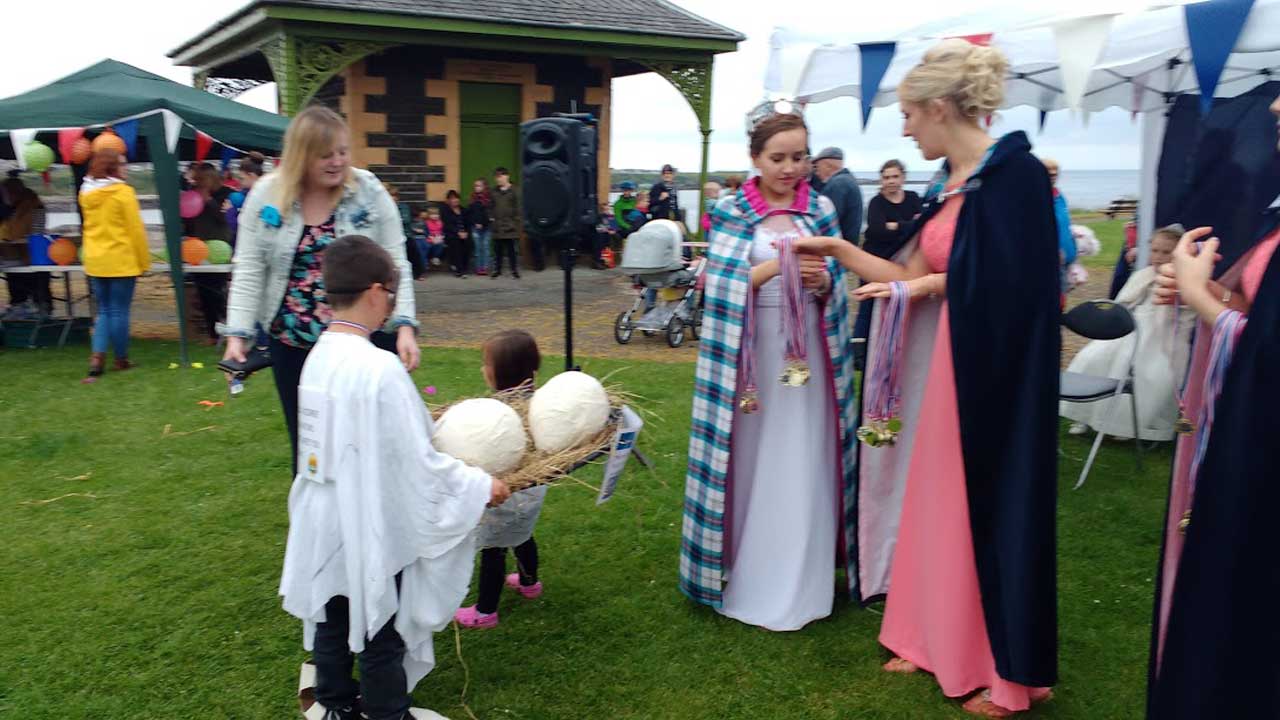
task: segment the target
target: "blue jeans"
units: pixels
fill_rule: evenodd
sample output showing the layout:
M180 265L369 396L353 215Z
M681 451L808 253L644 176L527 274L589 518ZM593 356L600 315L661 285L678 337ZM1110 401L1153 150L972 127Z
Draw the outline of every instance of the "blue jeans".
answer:
M475 270L487 272L491 269L491 230L487 228L473 228L472 236L474 243L474 261L473 266Z
M117 359L128 358L130 310L136 283L136 277L90 277L91 286L97 302L98 312L92 338L92 351L96 353L105 353L110 345Z

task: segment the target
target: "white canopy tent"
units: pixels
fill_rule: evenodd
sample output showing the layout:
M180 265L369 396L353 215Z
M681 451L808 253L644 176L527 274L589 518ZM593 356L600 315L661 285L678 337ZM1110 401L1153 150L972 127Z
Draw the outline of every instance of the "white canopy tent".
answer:
M1201 93L1201 83L1213 84L1213 97L1234 97L1280 75L1280 0L1185 0L1169 2L1078 0L1067 10L994 5L919 26L890 37L822 37L783 28L775 29L764 86L767 97L791 99L803 104L850 96L863 101L863 125L873 109L897 103L896 85L933 45L945 37L963 37L1002 49L1010 62L1004 107L1032 106L1044 113L1066 109L1088 113L1116 106L1142 116L1142 198L1153 198L1166 109L1179 94ZM1140 239L1149 237L1154 221L1154 202L1140 203Z

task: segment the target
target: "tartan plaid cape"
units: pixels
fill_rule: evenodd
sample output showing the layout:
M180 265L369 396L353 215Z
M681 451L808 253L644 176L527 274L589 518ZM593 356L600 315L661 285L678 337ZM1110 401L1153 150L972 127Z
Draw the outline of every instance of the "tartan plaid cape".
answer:
M679 589L693 600L720 608L724 582L725 512L728 495L732 429L737 406L739 356L750 276L749 252L754 233L769 212L752 185L718 203L712 214L703 321L696 373L682 531ZM846 272L837 262L827 261L833 287L824 307L823 326L838 415L843 501L842 515L848 579L856 583L856 498L856 413ZM840 236L839 220L833 204L803 183L797 189L795 204L786 211L803 235Z

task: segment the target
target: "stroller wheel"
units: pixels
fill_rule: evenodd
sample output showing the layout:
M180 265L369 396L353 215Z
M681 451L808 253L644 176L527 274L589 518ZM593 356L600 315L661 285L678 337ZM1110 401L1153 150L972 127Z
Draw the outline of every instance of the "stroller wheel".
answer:
M620 313L615 321L614 334L616 342L620 344L628 344L632 338L634 330L631 320L631 311L625 311Z
M668 324L666 331L666 339L669 346L673 348L678 348L683 344L685 337L685 328L684 321L677 316L673 315Z

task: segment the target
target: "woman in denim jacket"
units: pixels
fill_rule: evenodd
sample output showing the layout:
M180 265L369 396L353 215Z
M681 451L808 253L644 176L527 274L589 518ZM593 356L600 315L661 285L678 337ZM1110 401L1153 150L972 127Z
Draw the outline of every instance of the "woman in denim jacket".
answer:
M343 118L324 107L311 107L296 115L286 132L283 154L276 170L257 182L242 209L226 321L219 331L228 339L224 358L244 361L247 344L255 335L255 322L268 330L274 375L296 461L297 439L297 387L305 359L331 318L323 283L324 249L336 239L348 235L365 235L387 250L401 272L395 307L387 329L395 334L396 351L407 370L416 369L421 354L417 345L412 273L405 251L405 239L400 214L392 198L373 174L350 166L349 130Z

